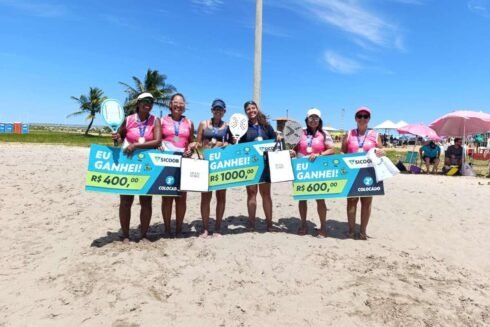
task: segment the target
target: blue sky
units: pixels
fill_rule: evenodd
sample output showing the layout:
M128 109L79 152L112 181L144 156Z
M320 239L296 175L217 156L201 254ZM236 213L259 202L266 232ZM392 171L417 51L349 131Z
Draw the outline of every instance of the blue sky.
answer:
M367 105L373 110L372 126L386 119L429 123L446 113L458 109L467 109L490 112L490 0L264 0L263 26L262 109L271 118L287 115L301 121L309 107L317 107L322 111L325 125L348 128L354 125L353 113L358 106ZM0 86L2 93L0 104L0 121L18 121L52 123L85 124L84 118L65 118L68 114L77 110L77 104L69 97L88 93L89 86L101 87L107 96L123 102L125 97L124 88L118 81L132 83L132 76L143 77L149 67L167 75L167 81L186 96L189 117L196 122L210 116L210 103L217 97L224 99L228 107L227 117L234 112L242 112L242 104L252 98L255 4L254 0L117 0L71 0L0 0ZM104 124L99 117L95 124Z

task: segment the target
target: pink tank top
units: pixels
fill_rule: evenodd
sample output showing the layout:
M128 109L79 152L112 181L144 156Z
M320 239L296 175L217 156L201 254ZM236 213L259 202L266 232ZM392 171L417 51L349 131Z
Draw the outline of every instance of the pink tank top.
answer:
M170 150L183 150L188 146L189 142L189 138L191 131L191 124L190 120L184 117L179 121L174 121L171 116L166 116L161 120L162 126L162 141L164 142L164 146Z
M299 142L296 148L296 152L300 155L298 157L306 156L312 153L320 153L326 150L327 146L333 146L333 141L330 135L326 131L324 136L321 132L317 131L314 136L310 135L307 135L307 130L304 130ZM308 153L308 147L311 147L311 151L312 152Z
M378 133L373 130L368 130L363 136L358 136L357 129L353 129L348 133L347 140L347 153L366 152L373 148L378 147ZM359 151L360 148L363 151Z
M126 118L126 139L129 143L133 144L134 143L138 143L140 137L145 137L145 142L154 140L153 130L154 128L155 116L150 115L146 121L139 121L138 114L136 113L131 115Z

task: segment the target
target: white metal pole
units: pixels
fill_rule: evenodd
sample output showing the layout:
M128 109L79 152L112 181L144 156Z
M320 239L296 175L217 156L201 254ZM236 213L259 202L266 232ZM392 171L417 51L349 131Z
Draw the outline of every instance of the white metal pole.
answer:
M256 0L256 13L255 36L255 40L254 63L254 71L253 94L253 98L259 107L260 109L261 91L261 70L262 48L262 11L263 5L262 0Z

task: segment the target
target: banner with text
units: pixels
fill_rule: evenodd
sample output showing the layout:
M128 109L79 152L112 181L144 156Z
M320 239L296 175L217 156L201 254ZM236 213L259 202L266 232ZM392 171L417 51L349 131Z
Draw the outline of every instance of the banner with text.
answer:
M209 191L225 189L240 186L253 185L269 181L268 172L265 164L263 155L264 151L271 151L276 144L274 140L250 142L227 146L223 148L206 149L204 152L204 158L209 161Z
M90 191L131 195L142 195L146 194L151 195L176 196L180 187L180 179L181 155L173 152L164 152L157 150L136 150L130 158L123 153L121 148L117 148L106 146L91 144L88 168L85 190Z
M361 197L379 195L384 195L384 187L383 182L376 183L376 178L374 169L371 161L366 157L366 153L356 153L353 154L322 156L317 157L315 161L311 162L306 157L292 160L294 173L293 190L293 199L298 200L351 197Z

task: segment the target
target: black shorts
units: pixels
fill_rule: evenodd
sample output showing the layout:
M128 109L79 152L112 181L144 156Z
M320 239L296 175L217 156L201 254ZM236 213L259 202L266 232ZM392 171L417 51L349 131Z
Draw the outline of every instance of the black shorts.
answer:
M432 158L427 156L424 156L423 158L425 162L426 159L430 159L429 163L431 164L435 164L434 163L437 158L435 157Z

